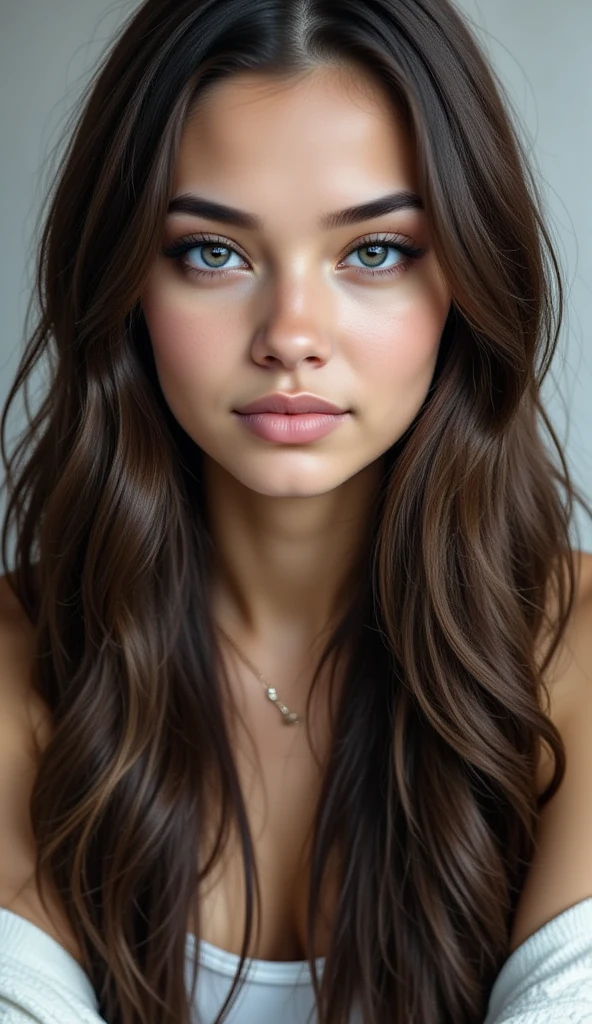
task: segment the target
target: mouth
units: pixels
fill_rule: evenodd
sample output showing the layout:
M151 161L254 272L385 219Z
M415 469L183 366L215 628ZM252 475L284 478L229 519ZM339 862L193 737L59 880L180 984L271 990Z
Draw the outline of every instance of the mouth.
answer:
M262 397L239 408L234 411L240 415L246 415L258 413L271 413L292 416L307 414L343 415L349 411L319 396L311 394L305 394L292 395L280 393L274 393Z
M320 440L333 431L350 416L348 412L329 413L323 412L283 413L264 411L263 412L245 413L235 412L236 416L251 433L263 440L276 443L296 445L309 443Z

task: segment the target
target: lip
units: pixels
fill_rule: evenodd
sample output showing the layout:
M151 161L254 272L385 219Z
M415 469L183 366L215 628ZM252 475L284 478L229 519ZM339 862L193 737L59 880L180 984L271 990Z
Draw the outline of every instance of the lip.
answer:
M349 411L318 396L308 393L303 393L296 395L289 395L281 393L273 393L249 403L234 411L245 416L254 413L272 413L288 415L294 415L308 413L322 413L334 415L340 415Z
M257 413L236 414L238 419L247 430L264 441L285 445L300 445L320 440L332 432L342 423L348 419L349 413L330 414L323 412L288 414L265 411Z

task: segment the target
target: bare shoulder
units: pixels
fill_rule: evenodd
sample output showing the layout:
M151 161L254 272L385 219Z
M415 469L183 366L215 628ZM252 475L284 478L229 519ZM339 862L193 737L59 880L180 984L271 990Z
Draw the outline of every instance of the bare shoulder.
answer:
M0 576L0 869L0 905L8 906L18 884L22 883L24 874L32 866L31 836L28 821L28 799L35 772L35 747L30 713L32 630L5 576Z
M590 689L590 679L589 662L591 634L590 623L590 611L592 603L592 553L581 551L573 551L573 561L576 583L574 604L563 639L547 671L547 678L551 699L551 716L559 729L565 716L570 716L577 701L586 696ZM552 600L548 613L552 619L555 614L555 606Z
M592 793L592 553L574 552L576 559L577 588L573 610L562 642L549 669L548 683L550 698L549 714L560 734L566 750L566 772L559 790L542 811L539 821L536 849L520 899L512 931L510 947L512 951L538 929L568 908L592 895L592 817L589 812ZM547 781L546 764L541 771L541 781Z
M0 906L26 919L49 934L81 962L68 922L54 892L48 902L49 914L44 908L36 888L34 877L36 850L29 810L30 795L36 777L39 752L51 735L51 715L32 687L35 631L5 575L0 577Z
M2 732L2 750L13 749L17 745L28 750L32 705L35 701L32 685L34 630L11 586L6 575L0 575L0 699L2 710L0 725Z

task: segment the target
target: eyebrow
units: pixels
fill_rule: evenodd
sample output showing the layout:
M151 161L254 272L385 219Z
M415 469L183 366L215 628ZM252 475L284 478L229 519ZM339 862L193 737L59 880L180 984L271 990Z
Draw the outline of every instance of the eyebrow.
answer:
M377 198L364 203L322 215L318 221L318 225L323 231L352 225L358 222L406 209L424 210L424 205L420 196L408 190L400 190ZM264 224L261 218L253 214L187 192L171 200L168 207L168 214L179 212L236 226L248 230L259 231L263 230Z

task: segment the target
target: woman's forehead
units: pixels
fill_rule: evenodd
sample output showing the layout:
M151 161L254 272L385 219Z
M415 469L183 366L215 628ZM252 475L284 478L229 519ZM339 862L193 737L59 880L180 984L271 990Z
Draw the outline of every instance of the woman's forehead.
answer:
M262 194L269 199L328 192L329 196L341 195L344 205L399 188L415 190L415 152L401 113L380 88L351 72L349 80L343 68L322 68L288 81L250 73L233 76L211 87L194 108L183 132L175 170L175 191L229 192L228 201L247 208L260 203ZM323 208L328 210L339 204L326 199ZM238 203L237 189L243 200Z

